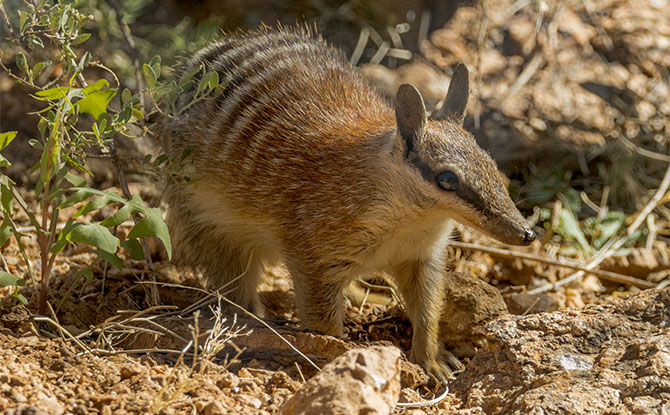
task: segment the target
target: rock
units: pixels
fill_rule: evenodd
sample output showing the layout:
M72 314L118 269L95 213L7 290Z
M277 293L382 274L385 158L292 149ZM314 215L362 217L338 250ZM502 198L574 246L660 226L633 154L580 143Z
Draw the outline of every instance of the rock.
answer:
M142 372L145 368L141 365L138 364L134 365L125 365L120 368L119 373L121 377L121 379L128 379L136 375L142 373Z
M222 389L226 388L233 389L237 388L240 382L240 379L235 375L229 372L225 372L217 383L217 387L218 386Z
M533 314L543 312L558 311L558 304L556 300L548 294L544 293L536 294L523 293L514 293L503 296L506 303L510 313L518 315Z
M52 415L60 415L65 413L65 408L61 402L54 396L49 396L40 391L37 394L38 404L37 406L45 408L48 413Z
M485 324L494 318L509 313L502 296L497 289L479 278L462 273L454 272L445 281L445 302L441 318L440 331L440 338L450 350L460 357L473 357L477 348L481 348L485 339Z
M375 346L364 349L350 350L329 364L297 391L295 395L286 402L281 411L282 415L297 415L362 414L373 415L390 414L397 403L400 391L400 367L401 355L398 348L387 346Z
M630 296L610 305L591 306L584 309L520 316L501 317L487 325L487 349L475 356L466 370L451 385L451 391L462 400L465 408L480 407L486 415L534 413L570 415L585 414L595 415L604 414L639 415L670 414L670 288L660 290L651 290Z
M235 396L235 399L240 403L247 407L252 407L256 409L259 409L262 405L262 401L258 398L250 395L244 394L239 394Z

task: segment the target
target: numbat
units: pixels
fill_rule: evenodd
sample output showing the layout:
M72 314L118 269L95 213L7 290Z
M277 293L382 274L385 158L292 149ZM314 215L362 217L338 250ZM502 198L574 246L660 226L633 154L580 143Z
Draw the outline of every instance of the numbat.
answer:
M256 289L268 266L284 263L293 278L299 318L307 328L335 335L343 335L343 289L354 279L373 272L384 272L393 278L403 299L414 330L411 357L437 379L446 379L451 373L438 337L445 267L443 255L448 242L450 218L467 224L505 243L517 245L533 242L534 234L510 198L494 162L462 127L469 93L468 71L464 64L457 65L442 108L429 117L420 93L410 83L399 86L394 109L338 52L304 31L267 30L230 38L199 51L186 66L186 73L204 63L208 71L217 71L226 84L221 94L214 99L199 101L180 116L162 123L163 145L168 155L177 159L188 145L193 145L194 183L169 182L166 196L169 204L168 223L174 243L177 262L199 268L213 287L229 286L231 299L262 317L264 311Z

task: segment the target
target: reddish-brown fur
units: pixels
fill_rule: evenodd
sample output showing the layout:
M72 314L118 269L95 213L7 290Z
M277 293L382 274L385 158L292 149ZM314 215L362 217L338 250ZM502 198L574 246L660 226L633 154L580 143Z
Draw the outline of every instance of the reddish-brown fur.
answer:
M233 300L263 315L256 288L267 266L284 263L292 275L296 291L298 315L307 327L338 335L343 334L343 289L353 279L370 272L385 272L395 280L414 328L412 357L438 379L450 374L436 336L441 304L441 282L444 277L443 251L448 239L448 219L461 220L509 243L525 243L533 237L508 196L493 162L460 125L467 100L467 69L459 69L444 110L428 120L422 98L411 85L402 86L394 109L335 51L305 32L284 30L258 32L232 38L203 50L187 64L187 71L203 62L229 82L221 98L200 102L180 117L163 122L164 147L170 156L178 157L188 143L194 142L195 184L170 182L166 195L169 203L168 221L179 262L201 268L212 287L229 286ZM435 176L444 170L455 171L463 188L447 192L437 186Z

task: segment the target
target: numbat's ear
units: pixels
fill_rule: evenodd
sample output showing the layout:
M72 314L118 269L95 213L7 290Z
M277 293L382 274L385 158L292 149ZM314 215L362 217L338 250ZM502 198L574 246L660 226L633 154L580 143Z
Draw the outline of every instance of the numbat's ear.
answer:
M424 102L418 90L412 84L401 84L397 92L395 104L395 110L398 129L400 135L406 143L408 151L412 149L414 145L422 140L425 131L427 115Z
M456 67L450 83L446 97L440 110L431 116L432 119L439 120L447 119L457 123L462 124L465 117L466 109L469 96L469 72L465 64L459 63Z

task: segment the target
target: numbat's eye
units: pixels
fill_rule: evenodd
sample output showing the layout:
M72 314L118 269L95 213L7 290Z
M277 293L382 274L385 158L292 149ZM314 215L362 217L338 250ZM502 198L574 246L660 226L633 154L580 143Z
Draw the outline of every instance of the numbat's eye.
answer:
M458 178L455 174L450 171L444 171L439 173L437 177L437 182L438 186L444 190L449 191L454 191L458 190L459 185Z

